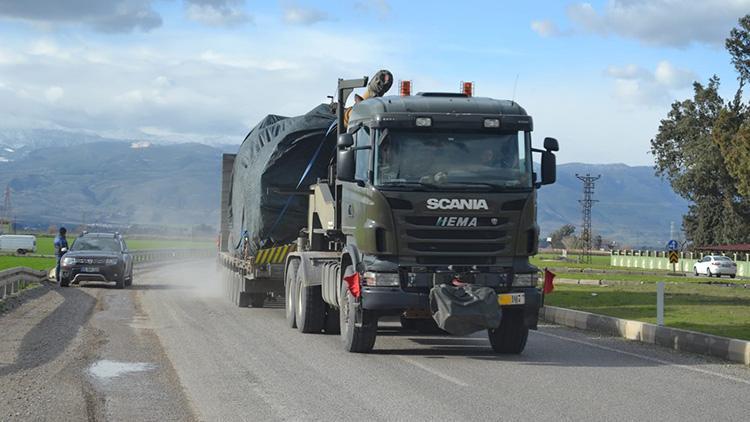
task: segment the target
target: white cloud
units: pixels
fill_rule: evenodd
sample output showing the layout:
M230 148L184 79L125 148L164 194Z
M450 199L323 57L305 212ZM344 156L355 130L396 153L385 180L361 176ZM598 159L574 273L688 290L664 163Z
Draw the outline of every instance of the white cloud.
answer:
M531 22L531 29L538 34L543 37L553 37L558 36L562 34L560 30L555 23L549 20L536 20Z
M682 47L695 43L714 45L721 45L739 18L750 11L750 0L707 0L686 2L682 0L608 0L601 10L597 10L589 3L577 3L568 7L568 17L579 29L602 35L614 34L625 37L636 39L646 44Z
M392 9L388 1L386 0L370 0L366 1L358 1L354 3L354 9L358 11L363 13L372 14L376 15L379 19L383 20L390 16Z
M614 96L630 105L662 105L673 100L675 91L688 88L698 76L690 70L677 68L668 61L660 61L653 72L633 64L622 66L610 66L605 70L606 75L614 79Z
M54 103L58 101L63 97L64 93L64 89L58 86L52 86L45 90L44 95L47 101L51 103Z
M186 15L188 19L210 26L234 26L252 22L252 17L243 10L244 0L185 0Z
M312 8L305 8L290 2L285 2L283 5L283 19L285 23L296 25L310 25L324 21L332 20L332 18L326 13L320 10Z
M152 7L152 0L81 0L71 1L49 0L0 0L0 18L23 20L42 27L49 27L62 24L83 24L93 28L98 31L110 33L121 32L131 32L135 30L149 31L162 25L162 18Z

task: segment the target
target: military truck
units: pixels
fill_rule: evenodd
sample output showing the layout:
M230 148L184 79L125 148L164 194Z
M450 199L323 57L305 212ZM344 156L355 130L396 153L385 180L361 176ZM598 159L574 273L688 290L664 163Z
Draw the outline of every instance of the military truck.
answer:
M374 348L380 317L397 316L406 328L431 321L430 291L440 284L477 285L493 288L503 316L498 327L487 329L491 346L497 353L522 353L530 329L536 329L543 298L537 288L538 269L529 263L529 257L537 253L539 230L536 220L536 190L555 181L557 140L545 137L542 150L532 147L533 120L516 101L474 97L470 88L459 93L427 92L413 95L402 87L400 96L373 97L359 102L347 113L344 105L354 89L368 86L366 78L337 81L335 157L330 162L327 177L288 194L308 197L307 225L300 228L298 240L283 253L283 263L276 263L274 280L282 282L287 325L304 333L339 333L345 350L352 352L369 352ZM538 171L533 164L532 153L542 154Z

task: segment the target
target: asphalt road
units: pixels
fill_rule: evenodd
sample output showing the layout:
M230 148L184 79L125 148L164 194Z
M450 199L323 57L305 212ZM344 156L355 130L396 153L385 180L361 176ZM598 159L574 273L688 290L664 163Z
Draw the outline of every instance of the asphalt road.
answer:
M139 273L132 290L118 290L101 287L39 290L22 306L0 317L0 420L351 420L682 420L746 420L750 412L750 368L721 361L554 326L545 326L531 335L525 352L519 356L494 356L483 334L466 337L428 336L400 331L397 322L384 322L372 355L348 354L341 349L338 336L303 334L285 327L282 302L263 309L237 308L216 294L218 282L212 261L201 261Z

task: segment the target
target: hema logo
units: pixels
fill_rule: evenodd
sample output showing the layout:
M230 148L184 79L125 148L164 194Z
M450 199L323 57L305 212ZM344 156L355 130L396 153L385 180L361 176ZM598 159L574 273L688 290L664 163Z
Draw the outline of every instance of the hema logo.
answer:
M436 226L451 227L477 227L478 222L476 217L439 217L436 222Z
M426 203L427 208L433 210L439 209L444 210L452 210L456 209L461 210L488 210L488 206L485 199L450 199L444 198L440 199L436 198L429 198Z

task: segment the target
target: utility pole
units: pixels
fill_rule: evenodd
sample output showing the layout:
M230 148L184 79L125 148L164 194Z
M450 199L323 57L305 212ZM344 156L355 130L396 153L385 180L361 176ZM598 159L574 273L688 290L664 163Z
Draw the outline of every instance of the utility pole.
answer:
M592 231L591 228L591 214L593 202L599 202L592 199L595 187L594 182L602 177L601 175L593 176L587 173L584 177L576 173L576 177L583 182L583 199L578 202L582 204L582 233L581 237L583 250L579 260L584 263L591 263L591 245L592 241L591 236Z

